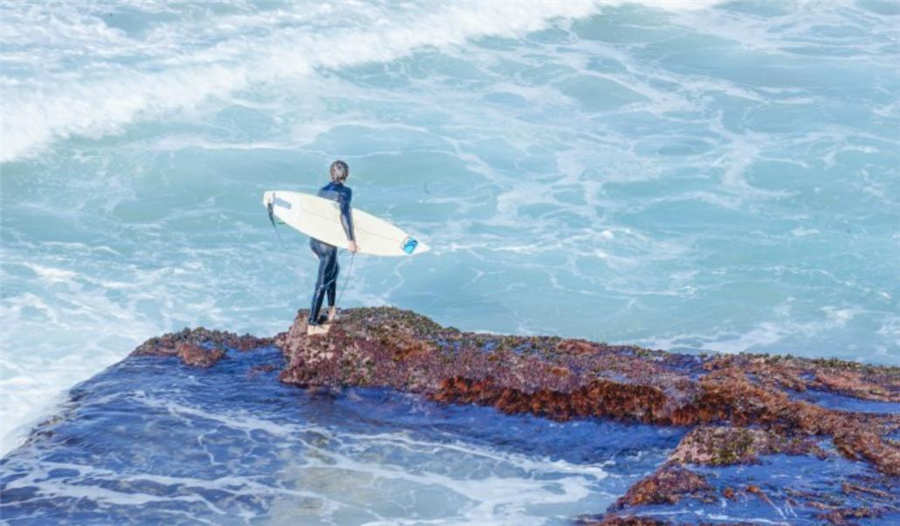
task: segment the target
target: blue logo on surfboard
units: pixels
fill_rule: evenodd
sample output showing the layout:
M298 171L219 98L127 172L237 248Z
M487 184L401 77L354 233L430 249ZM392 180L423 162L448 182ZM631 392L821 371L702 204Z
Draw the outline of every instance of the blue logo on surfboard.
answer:
M411 237L407 237L403 244L403 251L407 254L412 254L418 244L417 240Z

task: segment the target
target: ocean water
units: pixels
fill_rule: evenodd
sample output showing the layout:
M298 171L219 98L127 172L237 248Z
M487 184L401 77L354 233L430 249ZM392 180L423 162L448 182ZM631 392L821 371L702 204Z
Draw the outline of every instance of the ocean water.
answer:
M558 335L688 352L771 352L900 365L900 5L889 0L585 1L347 2L86 0L0 3L0 238L0 453L19 445L32 423L51 412L66 390L123 358L138 342L163 332L198 325L266 336L285 329L309 299L316 266L305 237L283 228L277 238L259 201L267 188L311 191L325 183L328 163L339 157L350 163L355 206L390 219L429 242L432 252L408 259L354 258L342 255L344 306L392 304L466 330Z

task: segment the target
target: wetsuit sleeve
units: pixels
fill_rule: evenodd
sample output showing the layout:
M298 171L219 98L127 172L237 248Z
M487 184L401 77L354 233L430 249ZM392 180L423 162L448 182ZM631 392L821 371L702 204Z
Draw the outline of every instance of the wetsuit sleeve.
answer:
M355 241L355 238L352 219L350 203L352 198L352 193L349 188L345 188L345 191L339 193L341 222L342 226L349 241Z

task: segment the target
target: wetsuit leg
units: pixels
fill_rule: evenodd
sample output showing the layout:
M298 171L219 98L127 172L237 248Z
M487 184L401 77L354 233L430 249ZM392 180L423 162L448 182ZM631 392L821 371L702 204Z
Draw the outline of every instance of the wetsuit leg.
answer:
M337 279L339 271L339 267L337 255L337 249L333 247L331 257L332 259L332 263L328 279L327 295L329 308L335 306L337 283Z
M319 259L319 264L316 284L312 299L308 321L309 325L317 325L319 314L323 300L327 292L330 293L333 282L329 281L333 273L336 278L337 254L336 247L322 242L315 239L310 239L310 247Z

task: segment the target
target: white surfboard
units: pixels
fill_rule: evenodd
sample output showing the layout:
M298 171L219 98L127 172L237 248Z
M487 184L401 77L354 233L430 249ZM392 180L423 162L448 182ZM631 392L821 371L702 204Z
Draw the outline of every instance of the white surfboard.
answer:
M337 247L347 248L348 241L340 221L340 211L338 202L309 194L290 191L266 191L263 197L263 204L274 216L298 231ZM384 256L405 256L427 252L429 247L389 222L352 207L352 218L358 251L362 253Z

